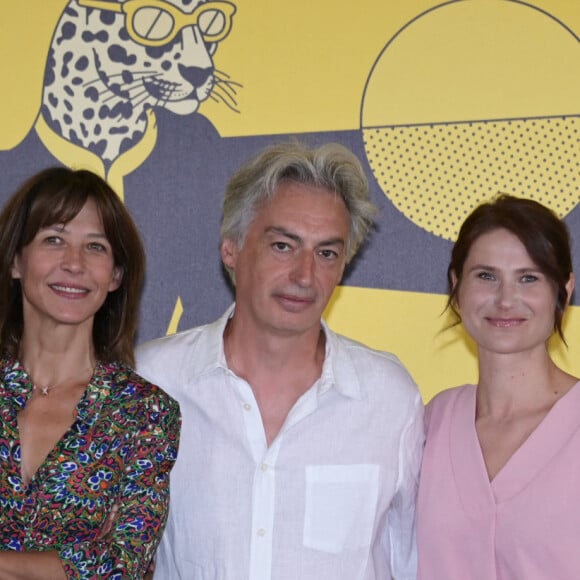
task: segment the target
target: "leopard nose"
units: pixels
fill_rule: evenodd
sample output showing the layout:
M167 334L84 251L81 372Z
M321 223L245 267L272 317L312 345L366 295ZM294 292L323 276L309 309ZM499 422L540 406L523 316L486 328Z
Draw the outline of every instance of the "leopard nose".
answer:
M203 85L214 72L214 68L212 67L202 68L193 66L189 67L179 64L179 71L183 78L185 78L192 86L197 87Z

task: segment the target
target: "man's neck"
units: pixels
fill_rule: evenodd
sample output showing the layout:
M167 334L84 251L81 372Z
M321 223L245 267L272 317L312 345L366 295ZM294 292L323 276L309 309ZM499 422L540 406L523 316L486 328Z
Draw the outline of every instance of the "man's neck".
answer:
M236 369L245 379L255 373L262 374L275 374L284 372L291 373L307 368L314 368L321 371L325 353L325 333L320 325L303 333L291 334L256 332L239 321L234 314L226 326L224 333L224 349L229 368Z
M316 333L311 332L303 336L250 336L231 319L224 333L224 350L228 367L250 385L260 409L268 445L273 441L280 430L288 414L296 402L320 378L324 362L326 337L323 330L319 326Z

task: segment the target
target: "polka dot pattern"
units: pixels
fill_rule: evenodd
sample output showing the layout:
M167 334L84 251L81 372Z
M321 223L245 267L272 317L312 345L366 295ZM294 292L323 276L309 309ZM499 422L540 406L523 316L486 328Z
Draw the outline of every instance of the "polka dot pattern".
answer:
M549 207L562 217L569 213L580 201L580 116L565 116L501 121L486 121L372 128L362 128L366 154L375 177L383 192L406 217L425 230L447 239L455 240L464 218L478 205L502 192L535 200Z

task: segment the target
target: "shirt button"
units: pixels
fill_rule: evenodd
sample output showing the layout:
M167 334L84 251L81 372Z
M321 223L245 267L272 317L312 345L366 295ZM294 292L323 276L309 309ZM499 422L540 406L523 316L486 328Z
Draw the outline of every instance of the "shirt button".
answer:
M262 528L260 528L257 532L258 536L262 537L265 536L266 532L266 530Z
M246 411L250 411L252 407L251 406L249 403L245 403L243 406L243 407Z
M261 465L261 470L262 472L266 472L269 468L267 464L263 463Z

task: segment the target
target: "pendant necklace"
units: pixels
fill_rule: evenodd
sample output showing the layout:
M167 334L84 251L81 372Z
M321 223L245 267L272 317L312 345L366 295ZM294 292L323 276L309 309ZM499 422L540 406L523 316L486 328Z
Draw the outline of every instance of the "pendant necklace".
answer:
M48 397L50 391L64 383L57 383L53 385L41 386L34 384L33 385L33 391L35 391L39 392L42 397Z
M48 397L50 392L68 383L72 380L72 377L64 380L56 383L52 385L48 385L42 386L33 383L33 391L39 392L42 397ZM87 374L87 381L76 381L75 385L76 384L80 386L81 384L84 385L89 382L92 375L92 369L90 368L85 371Z

